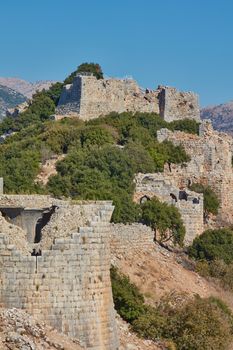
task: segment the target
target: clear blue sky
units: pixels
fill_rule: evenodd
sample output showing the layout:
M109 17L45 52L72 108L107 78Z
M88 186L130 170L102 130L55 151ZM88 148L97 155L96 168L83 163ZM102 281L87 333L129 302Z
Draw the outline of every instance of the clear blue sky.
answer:
M127 75L133 76L143 87L155 88L159 83L174 86L180 89L196 91L200 96L201 105L222 103L233 99L233 0L95 0L84 1L76 0L2 0L0 14L0 76L17 76L31 81L47 79L62 80L81 63L85 61L92 61L100 63L106 75L120 77Z

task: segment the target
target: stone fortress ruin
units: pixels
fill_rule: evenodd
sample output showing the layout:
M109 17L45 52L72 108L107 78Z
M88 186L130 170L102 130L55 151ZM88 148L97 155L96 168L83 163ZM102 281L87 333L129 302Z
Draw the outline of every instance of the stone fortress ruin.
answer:
M78 339L85 349L96 350L118 350L119 346L112 295L109 268L110 270L110 258L137 248L153 249L154 233L149 227L136 223L132 225L109 224L114 207L110 201L86 201L78 202L55 199L49 196L33 195L3 195L3 180L0 181L0 306L8 308L16 307L27 311L60 331ZM136 185L134 199L138 204L155 196L161 200L174 205L179 209L186 228L186 244L191 243L194 238L204 230L203 213L203 196L188 189L193 182L199 182L212 187L216 192L220 200L219 220L224 223L233 223L233 187L232 158L233 142L230 136L214 131L207 120L201 123L199 135L186 134L179 131L172 132L166 129L159 130L157 136L159 143L168 140L177 145L182 145L190 156L191 161L180 166L171 164L166 165L162 173L146 174L135 174ZM72 116L87 120L113 112L152 112L160 114L167 122L187 118L201 122L197 95L189 92L180 92L173 88L159 86L157 90L142 90L133 79L107 79L97 80L94 76L82 74L75 77L73 84L64 87L56 112L58 116Z
M204 230L203 211L203 195L189 190L187 188L175 186L169 177L162 173L149 174L145 174L139 173L135 178L136 185L134 199L138 203L142 203L154 197L156 197L160 200L169 204L172 204L177 207L181 214L182 219L186 230L185 239L185 244L190 244L196 236L201 234Z
M66 115L75 116L86 121L100 116L109 114L111 112L140 112L157 113L165 120L169 122L174 120L188 118L200 121L200 110L197 95L191 92L178 92L175 88L160 86L155 90L144 89L140 88L135 80L131 79L101 79L97 80L95 76L85 73L76 75L72 84L66 85L63 89L56 111L57 118Z

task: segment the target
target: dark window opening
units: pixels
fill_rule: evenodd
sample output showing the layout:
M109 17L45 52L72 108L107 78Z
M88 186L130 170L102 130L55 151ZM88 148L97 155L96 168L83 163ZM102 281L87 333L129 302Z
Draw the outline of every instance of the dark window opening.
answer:
M40 256L41 256L41 250L39 249L33 249L32 254L31 252L31 256L37 256L35 257Z
M149 197L145 195L146 196L143 196L140 200L140 204L142 204L151 199Z
M199 198L194 198L193 200L193 204L199 204Z
M42 232L41 232L44 226L49 222L52 215L55 212L56 206L53 206L53 207L43 213L42 217L38 220L36 225L35 232L35 236L34 243L39 243L41 240L42 236Z
M172 193L170 193L170 195L173 201L174 200L176 202L177 202L177 198L176 195L175 195Z
M183 200L187 201L188 199L188 193L187 195L186 191L179 191L179 200Z

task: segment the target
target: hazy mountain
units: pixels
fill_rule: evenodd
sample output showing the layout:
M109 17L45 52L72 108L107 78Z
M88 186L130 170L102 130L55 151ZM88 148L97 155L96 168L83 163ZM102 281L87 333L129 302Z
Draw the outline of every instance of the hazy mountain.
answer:
M8 108L12 108L21 103L25 101L26 101L27 98L25 96L18 92L5 86L0 85L0 119L5 116L5 113Z
M211 119L213 124L213 127L217 130L229 133L233 135L233 101L231 101L227 103L214 106L210 106L202 109L201 112L201 118L204 119Z
M14 90L30 99L34 93L38 90L39 91L43 89L47 89L56 81L39 81L32 83L19 78L14 78L9 77L5 78L6 77L0 77L0 85L2 85Z

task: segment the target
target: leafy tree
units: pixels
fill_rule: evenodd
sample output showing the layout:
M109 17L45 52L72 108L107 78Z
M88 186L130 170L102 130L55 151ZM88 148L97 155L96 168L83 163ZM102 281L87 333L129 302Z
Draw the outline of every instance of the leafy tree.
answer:
M64 80L64 84L70 84L72 83L75 76L79 73L92 73L98 79L103 79L103 74L102 69L100 65L96 63L87 63L87 62L79 65L77 69L73 72Z
M205 259L209 261L212 261L217 259L221 259L225 261L225 263L229 263L233 262L233 230L225 228L223 229L207 230L202 234L194 239L193 243L189 249L189 255L197 259Z
M143 295L139 291L139 290L135 285L130 282L129 278L119 272L115 267L111 267L111 277L113 296L115 307L117 311L123 319L127 321L127 322L131 322L138 318L141 313L143 312L144 308L144 299Z
M195 183L190 186L190 188L191 190L196 192L199 193L203 193L204 199L204 213L205 217L208 217L208 214L211 213L215 215L217 215L219 206L220 203L218 198L214 191L208 186L204 186L204 185L197 183Z
M143 223L149 226L156 231L157 236L160 235L158 239L159 241L164 242L171 240L176 244L177 243L182 246L185 234L185 229L181 217L180 213L177 208L173 205L169 205L161 202L155 197L150 200L142 204L142 217L141 219Z

